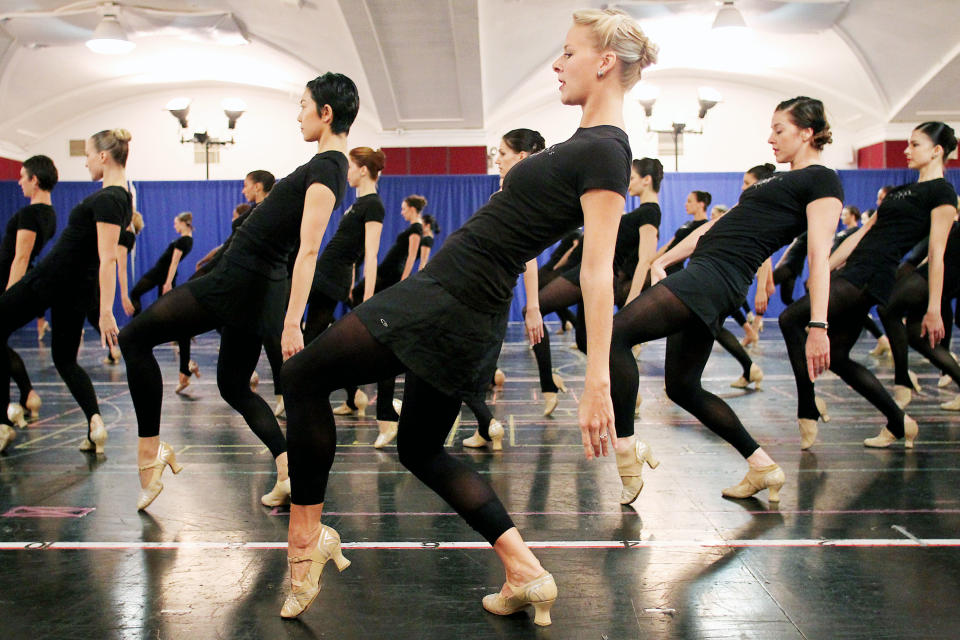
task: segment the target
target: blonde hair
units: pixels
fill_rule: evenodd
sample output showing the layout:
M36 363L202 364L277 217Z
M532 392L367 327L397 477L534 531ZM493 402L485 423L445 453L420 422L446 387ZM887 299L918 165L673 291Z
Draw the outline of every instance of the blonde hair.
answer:
M135 234L139 235L144 227L144 220L143 216L140 212L134 211L132 215L132 222L133 230Z
M629 14L617 9L585 9L574 12L573 17L574 24L588 27L592 30L596 48L600 51L612 51L621 63L620 82L625 91L633 87L640 79L642 70L657 61L658 47L645 36L639 24Z
M192 221L193 219L192 213L188 211L180 213L176 217L175 219L188 226L192 229L193 227Z
M129 142L132 138L130 131L120 128L109 130L104 130L94 134L91 138L96 150L109 152L113 160L122 167L125 167L129 151Z

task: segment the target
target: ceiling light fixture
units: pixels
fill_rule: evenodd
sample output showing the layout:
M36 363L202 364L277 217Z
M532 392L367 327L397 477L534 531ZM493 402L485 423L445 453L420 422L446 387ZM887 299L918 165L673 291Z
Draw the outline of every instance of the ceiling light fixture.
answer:
M128 53L134 49L135 43L130 41L118 19L119 8L111 2L101 7L102 19L95 29L91 38L86 41L86 46L96 53L110 55L118 55Z
M733 0L724 0L723 4L719 10L713 23L712 29L717 30L746 30L747 26L741 13L734 5Z

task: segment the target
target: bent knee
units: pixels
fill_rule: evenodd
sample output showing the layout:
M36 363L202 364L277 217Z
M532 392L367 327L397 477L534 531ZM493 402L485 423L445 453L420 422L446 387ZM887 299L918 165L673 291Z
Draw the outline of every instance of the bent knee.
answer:
M665 387L666 393L669 399L682 407L686 405L694 394L699 390L700 386L699 381L693 381L677 377L665 377Z

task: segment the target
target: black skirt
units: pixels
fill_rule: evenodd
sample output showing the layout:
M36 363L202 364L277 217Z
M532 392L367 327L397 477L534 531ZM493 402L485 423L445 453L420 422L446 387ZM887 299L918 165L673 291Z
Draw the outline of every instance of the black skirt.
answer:
M493 376L506 331L509 305L496 313L479 311L468 306L443 289L438 282L422 273L418 273L378 294L356 308L354 312L376 340L388 347L409 370L445 394L465 400L478 397L486 391Z
M210 273L189 281L184 284L205 309L219 320L222 326L235 327L262 337L281 334L289 292L289 283L286 279L275 280L224 259L220 261Z
M749 282L745 286L732 282L725 277L722 271L714 268L708 261L691 259L685 268L670 275L660 283L669 289L696 315L700 318L715 336L719 333L725 318L745 300L749 287Z

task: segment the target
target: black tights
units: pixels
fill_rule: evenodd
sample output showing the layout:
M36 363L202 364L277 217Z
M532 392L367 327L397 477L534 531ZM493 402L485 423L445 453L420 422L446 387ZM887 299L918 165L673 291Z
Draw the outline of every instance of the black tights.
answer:
M329 400L330 393L346 384L358 385L398 375L404 371L404 366L388 348L375 340L354 313L341 319L284 364L283 374L290 446L289 463L294 505L323 504L336 446L336 428ZM397 445L400 462L451 506L491 544L514 525L490 485L475 471L452 456L444 449L444 442L459 410L461 399L445 395L411 372L406 372L404 410L400 418Z
M307 344L317 337L331 324L338 301L327 296L321 292L315 290L311 290L308 300L304 334L304 344Z
M772 274L774 285L780 287L780 293L781 299L784 305L791 305L794 301L793 295L798 274L790 266L782 265L774 269Z
M36 280L20 280L0 296L0 335L6 345L12 333L50 309L51 313L52 357L55 367L83 411L88 422L92 416L100 413L96 394L89 377L77 362L77 358L87 306L81 291L73 290L49 290ZM11 365L16 368L16 363L9 358L0 358L0 408L0 422L11 424L5 412L9 402L9 382L11 375Z
M33 390L31 381L21 357L13 349L8 346L7 348L9 360L9 374L16 384L20 395L20 404L24 405L29 394Z
M582 296L580 287L562 277L557 277L539 291L540 314L544 316L579 303L581 307L580 316L582 316ZM556 393L558 389L552 378L552 364L550 348L549 332L545 326L543 338L533 349L537 363L540 381L541 391ZM582 343L582 351L586 352L586 343L585 328L579 318L575 325L578 348Z
M540 291L560 275L561 271L545 267L541 267L538 272L538 287ZM567 307L553 311L555 312L561 323L561 328L568 323L572 326L576 326L576 316Z
M747 304L745 300L739 308L735 309L731 314L731 316L735 321L741 327L747 323L747 318L745 314L749 314L751 311L750 307Z
M895 384L911 387L911 383L908 373L908 362L907 345L912 347L940 370L951 376L956 383L960 386L960 366L953 360L948 349L941 343L931 349L928 338L920 336L922 320L927 308L928 298L928 280L919 274L914 272L903 277L897 281L886 306L880 309L880 316L889 339L895 366ZM952 327L944 318L945 329L952 332ZM948 299L941 309L948 309L950 301ZM906 327L902 321L905 316L907 321Z
M120 332L119 341L125 361L129 387L137 418L139 437L153 437L159 435L163 389L160 368L153 354L154 346L185 336L197 335L218 327L219 321L200 304L186 285L168 292L142 313L136 317ZM249 380L259 358L261 345L260 337L228 325L222 328L217 370L217 384L223 399L243 416L249 427L276 457L286 451L285 440L271 409L264 400L250 389Z
M701 379L715 339L708 328L676 295L663 285L657 285L646 290L614 316L610 358L612 391L618 437L633 436L635 401L639 385L639 371L631 350L632 346L667 336L665 379L667 393L671 400L689 412L715 433L733 446L746 459L760 447L746 430L734 412L721 398L703 389Z
M716 342L720 344L727 352L735 358L742 367L744 377L748 379L753 362L749 355L734 335L727 329L722 327L716 337Z
M887 429L895 436L902 437L904 413L876 377L864 366L850 358L850 352L863 328L863 320L874 301L866 292L841 277L832 277L830 283L828 311L830 350L830 369L851 387L883 413L888 420ZM820 415L815 403L814 383L809 379L805 350L806 338L806 325L810 318L810 301L808 296L803 296L780 314L779 321L795 377L798 396L797 418L818 419Z

